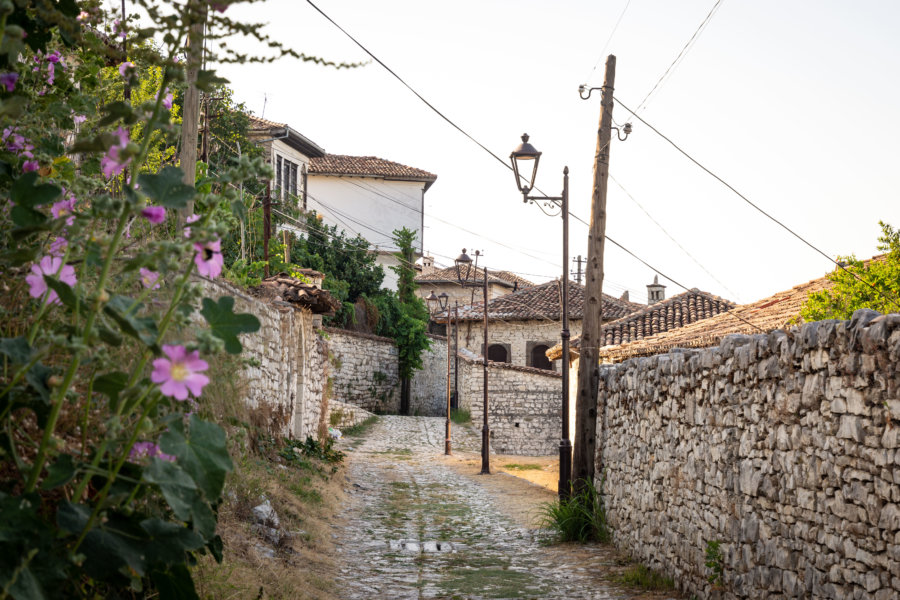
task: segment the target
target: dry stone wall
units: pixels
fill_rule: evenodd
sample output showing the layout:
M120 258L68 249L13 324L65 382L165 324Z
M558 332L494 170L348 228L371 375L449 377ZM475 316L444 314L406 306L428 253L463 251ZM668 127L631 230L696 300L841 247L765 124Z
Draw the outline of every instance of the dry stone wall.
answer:
M447 341L445 337L430 335L431 347L423 352L422 356L423 368L415 373L411 381L410 400L410 414L424 416L446 416L447 394Z
M260 321L261 329L253 334L242 334L240 339L244 349L243 357L254 359L254 364L246 367L243 374L248 384L246 401L254 410L254 419L274 434L303 439L307 436L318 437L328 404L324 393L325 379L322 340L316 335L314 324L316 318L310 311L282 302L257 300L225 282L196 278L207 296L217 299L222 296L235 297L235 312L253 313Z
M509 363L519 366L530 366L530 343L545 343L551 348L560 341L560 322L549 320L523 320L501 321L490 321L490 345L499 344L508 345L510 352ZM480 354L483 341L483 326L481 321L463 321L460 326L460 345ZM580 337L583 323L579 319L570 321L570 332L572 340ZM554 371L560 371L560 361L552 361Z
M561 429L561 376L550 371L489 362L488 375L489 409L488 419L491 432L491 453L535 456L543 456L557 454ZM461 354L459 364L460 407L470 410L473 425L480 429L483 421L483 367L482 362Z
M605 475L604 492L616 543L646 563L666 573L698 597L763 598L771 597L888 600L900 597L900 315L879 316L871 311L857 311L852 321L821 321L797 328L752 336L730 335L716 348L675 352L600 367L598 430L598 472ZM720 587L711 586L705 553L710 542L719 542L723 573Z
M333 328L324 328L324 333L327 338L330 352L331 372L331 398L375 412L399 412L400 398L398 360L398 351L392 339Z

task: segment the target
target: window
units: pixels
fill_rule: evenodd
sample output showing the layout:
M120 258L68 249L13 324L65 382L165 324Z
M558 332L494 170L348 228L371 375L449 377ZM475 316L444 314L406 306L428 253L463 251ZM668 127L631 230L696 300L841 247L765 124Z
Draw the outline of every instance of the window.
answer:
M552 363L547 357L546 353L550 346L550 343L544 342L528 342L526 345L526 353L527 366L547 370L554 370Z
M277 154L275 169L275 197L279 199L288 199L292 197L297 197L298 187L298 164L295 163Z
M505 345L499 344L493 344L488 347L488 361L509 363L509 353Z

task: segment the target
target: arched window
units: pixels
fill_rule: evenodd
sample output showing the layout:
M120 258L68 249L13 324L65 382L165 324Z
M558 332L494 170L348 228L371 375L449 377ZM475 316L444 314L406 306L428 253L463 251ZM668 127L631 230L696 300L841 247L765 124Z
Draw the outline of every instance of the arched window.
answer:
M547 358L546 353L549 349L547 345L540 344L533 347L531 351L531 367L547 370L554 370L551 361Z
M509 362L509 354L504 345L498 344L493 344L488 347L488 360L496 362Z

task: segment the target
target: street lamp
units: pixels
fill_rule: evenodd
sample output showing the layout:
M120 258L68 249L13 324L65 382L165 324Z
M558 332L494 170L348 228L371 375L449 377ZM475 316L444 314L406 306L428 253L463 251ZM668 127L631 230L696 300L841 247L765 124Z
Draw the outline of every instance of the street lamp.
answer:
M562 403L561 412L562 428L559 446L559 471L558 494L561 499L567 499L571 493L572 448L569 436L569 368L567 363L569 359L568 288L568 166L563 169L563 190L560 197L534 196L528 194L533 189L541 153L529 143L529 135L523 134L521 138L522 142L510 155L517 186L523 197L523 202L535 204L548 216L556 216L553 210L558 208L563 221L563 270L561 282L561 320L562 362L561 366L562 382ZM529 183L522 185L523 178ZM527 179L530 168L530 180Z
M489 456L490 436L488 421L488 410L489 406L488 393L488 360L487 355L489 334L488 329L488 272L486 266L483 270L483 278L482 285L484 302L483 307L483 325L484 329L483 350L483 413L482 446L481 450L482 460L481 474L490 474L490 460ZM474 263L466 253L466 249L455 259L458 281L462 287L477 287L477 260L480 255L479 251L475 252L476 259Z
M451 393L450 372L451 368L450 339L450 330L451 322L449 306L449 296L443 291L439 296L435 296L433 289L430 294L426 299L431 314L433 318L445 312L446 316L447 364L447 399L446 412L445 435L445 455L451 455Z

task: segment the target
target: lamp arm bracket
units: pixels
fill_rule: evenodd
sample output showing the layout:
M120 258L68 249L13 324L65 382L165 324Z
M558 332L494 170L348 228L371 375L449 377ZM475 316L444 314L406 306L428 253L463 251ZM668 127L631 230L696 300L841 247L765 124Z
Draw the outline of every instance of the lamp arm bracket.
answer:
M586 100L590 98L592 92L596 90L602 90L607 86L596 87L592 87L588 88L585 84L581 84L578 89L581 99Z

